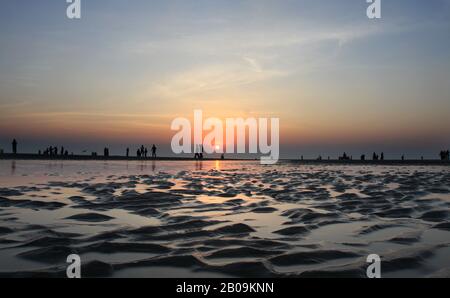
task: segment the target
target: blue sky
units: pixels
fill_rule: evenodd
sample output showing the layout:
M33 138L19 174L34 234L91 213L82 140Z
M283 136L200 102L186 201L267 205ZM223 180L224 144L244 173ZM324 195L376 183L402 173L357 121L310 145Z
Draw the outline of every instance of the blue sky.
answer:
M204 0L156 1L82 0L82 20L68 20L65 15L66 3L62 0L27 1L23 0L3 0L0 12L0 148L9 149L12 136L19 138L25 151L34 151L48 144L65 144L76 152L87 148L93 152L108 144L113 152L121 153L125 144L157 143L167 150L171 135L170 122L176 116L191 116L193 109L200 108L208 115L217 117L276 116L281 120L282 156L336 155L344 150L356 154L378 150L394 155L405 153L415 156L435 156L435 152L450 146L450 0L382 0L382 20L368 20L365 14L367 3L363 0L232 1Z

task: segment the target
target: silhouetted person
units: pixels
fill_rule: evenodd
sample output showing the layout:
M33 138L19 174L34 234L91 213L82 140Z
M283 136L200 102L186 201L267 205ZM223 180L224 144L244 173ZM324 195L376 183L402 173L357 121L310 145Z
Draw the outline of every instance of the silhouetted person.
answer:
M361 156L361 161L365 161L366 158L364 154L362 155Z
M378 160L378 156L374 151L373 156L373 160L376 160L374 161Z
M144 156L146 159L148 155L148 151L147 146L144 151Z
M128 159L129 155L129 148L127 148L126 151L126 156Z
M12 144L12 148L13 154L17 154L17 147L18 143L17 143L16 139L13 139Z
M303 154L301 157L302 162L304 159Z
M200 145L196 144L195 146L195 150L194 159L200 159Z
M65 147L61 147L60 155L63 156L65 151L64 148Z
M155 145L154 143L151 149L152 153L152 158L156 158L157 157L156 153L157 149Z
M380 160L381 159L383 162L384 158L384 153L382 151L381 156Z
M405 160L405 156L403 154L401 157L402 162L403 161Z
M104 149L104 157L109 157L109 150L106 146Z
M225 158L223 153L221 156L221 160L224 160Z
M139 159L141 157L141 153L140 149L138 149L136 154Z

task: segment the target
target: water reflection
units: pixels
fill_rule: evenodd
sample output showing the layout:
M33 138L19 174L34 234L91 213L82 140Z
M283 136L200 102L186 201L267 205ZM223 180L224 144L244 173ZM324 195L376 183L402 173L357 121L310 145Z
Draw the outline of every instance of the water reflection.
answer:
M11 163L11 175L14 176L16 171L16 162L14 159Z
M203 170L203 161L200 161L196 160L195 163L195 169L196 171L200 171Z
M215 169L218 171L222 170L221 169L221 164L219 160L216 160L215 165Z

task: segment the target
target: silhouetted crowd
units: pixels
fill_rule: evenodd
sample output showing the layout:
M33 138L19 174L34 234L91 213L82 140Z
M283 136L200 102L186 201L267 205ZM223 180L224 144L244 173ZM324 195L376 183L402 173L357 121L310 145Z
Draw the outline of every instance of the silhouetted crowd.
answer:
M143 145L137 150L136 155L139 158L147 158L149 150L145 147ZM157 156L156 151L157 153L157 148L154 143L150 149L151 151L151 156L152 158L156 158ZM126 155L128 158L129 156L129 148L127 148Z
M59 151L56 146L50 146L43 151L39 150L38 153L38 155L51 156L68 156L69 154L68 150L64 150L66 149L64 147L61 147Z
M69 152L62 145L59 150L57 146L51 146L42 151L40 149L37 155L55 157L59 156L69 156ZM147 158L149 152L148 148L143 145L137 149L136 154L137 158ZM200 160L204 158L204 149L203 145L196 145L194 159L198 159ZM445 161L450 161L449 149L440 151L440 160ZM375 151L372 155L372 160L377 161L386 159L385 158L383 151L379 156ZM11 144L12 146L12 154L18 154L18 143L16 139L14 139ZM157 148L154 143L150 149L152 159L153 158L157 158ZM349 156L345 151L342 156L339 156L339 160L353 160L353 156ZM104 151L104 157L109 157L110 155L109 148L105 146ZM126 157L128 158L130 155L130 150L128 147L126 150ZM364 153L360 158L363 162L366 160L366 156ZM92 151L92 156L96 157L97 153ZM319 156L317 160L321 161L323 156ZM4 150L0 149L0 154L4 154ZM401 160L405 160L405 156L401 155ZM221 160L225 158L222 153ZM423 155L420 160L424 160ZM301 156L301 160L303 160L303 156ZM327 158L330 160L330 157Z

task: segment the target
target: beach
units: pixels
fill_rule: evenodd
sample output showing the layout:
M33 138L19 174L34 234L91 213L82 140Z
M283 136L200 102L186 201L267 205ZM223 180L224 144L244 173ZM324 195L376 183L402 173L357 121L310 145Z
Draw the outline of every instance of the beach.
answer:
M171 278L242 277L366 277L367 255L377 254L381 257L383 277L449 277L450 271L450 167L441 163L378 164L294 162L283 161L274 166L263 166L257 161L118 160L0 160L0 277L66 277L67 255L78 254L82 261L82 277L167 277Z

